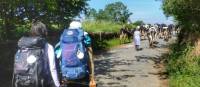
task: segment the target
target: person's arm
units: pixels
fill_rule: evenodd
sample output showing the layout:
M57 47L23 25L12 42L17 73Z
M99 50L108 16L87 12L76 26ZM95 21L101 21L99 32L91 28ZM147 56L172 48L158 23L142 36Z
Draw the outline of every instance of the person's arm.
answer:
M87 32L85 32L84 35L84 42L86 46L88 54L89 54L88 66L89 70L89 77L90 81L89 86L96 87L96 84L94 74L94 65L93 52L91 45L91 39Z
M139 36L141 37L142 36L139 30Z
M90 79L94 79L94 65L93 52L92 47L87 47L88 52L89 56L89 61L88 62L90 75Z
M88 55L89 53L89 58L88 62L90 77L93 78L94 78L94 66L93 55L93 51L91 45L91 39L87 32L84 32L84 43L87 49Z
M94 65L93 52L91 47L87 47L89 56L89 62L88 60L89 65L88 63L89 67L89 73L90 71L89 78L90 82L89 83L89 87L96 87L96 84L94 74Z
M52 78L53 78L54 83L56 87L60 87L60 83L58 77L56 66L56 62L55 58L54 49L51 45L48 44L48 52L49 64Z

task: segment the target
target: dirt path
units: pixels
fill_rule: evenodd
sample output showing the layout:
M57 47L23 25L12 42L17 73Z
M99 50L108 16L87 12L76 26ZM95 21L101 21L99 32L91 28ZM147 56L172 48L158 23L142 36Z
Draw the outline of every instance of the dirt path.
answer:
M95 70L96 75L96 79L97 81L98 87L168 87L167 84L167 79L160 80L162 79L160 75L160 70L164 68L158 64L162 59L162 55L167 53L168 51L168 46L169 42L171 43L176 38L172 38L168 43L163 41L163 40L158 39L159 44L156 45L157 47L151 50L148 46L148 41L146 40L142 41L142 46L140 46L144 49L141 51L135 51L133 44L124 45L124 46L116 48L113 49L96 57L95 62L96 66L95 64L96 72Z

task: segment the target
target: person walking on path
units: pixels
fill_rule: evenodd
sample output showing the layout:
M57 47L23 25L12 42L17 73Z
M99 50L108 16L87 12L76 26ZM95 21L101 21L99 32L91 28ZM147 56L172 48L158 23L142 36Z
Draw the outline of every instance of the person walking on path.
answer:
M140 49L141 41L140 35L141 37L140 30L139 31L140 27L141 26L137 26L135 31L134 32L134 39L135 49L138 51L143 49L141 47Z
M60 83L58 79L57 69L56 68L55 55L53 46L46 41L47 31L45 24L42 23L42 22L34 20L32 23L32 26L29 34L27 35L22 37L18 42L18 46L19 48L16 54L15 55L14 72L13 79L13 86L16 87L60 87ZM52 85L52 80L53 78L54 85Z
M64 29L64 31L61 36L58 45L57 43L55 49L56 56L60 61L60 69L62 84L63 86L72 87L96 87L96 84L94 78L94 65L92 53L91 43L91 39L89 36L89 34L82 29L82 24L78 21L72 21L68 29Z

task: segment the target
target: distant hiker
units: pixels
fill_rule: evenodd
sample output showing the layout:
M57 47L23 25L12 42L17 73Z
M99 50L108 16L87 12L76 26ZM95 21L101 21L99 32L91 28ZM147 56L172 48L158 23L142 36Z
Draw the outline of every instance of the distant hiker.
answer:
M66 87L95 87L96 85L95 81L94 80L94 66L92 52L91 43L91 39L88 34L88 33L83 31L81 23L78 21L72 21L68 29L65 29L60 38L60 42L57 44L55 48L56 48L55 52L57 57L60 61L60 68L61 74L62 86Z
M16 52L14 65L13 84L14 87L52 87L52 78L56 87L60 87L60 84L58 79L57 72L55 64L54 48L46 41L47 31L46 27L43 23L38 21L34 21L32 24L31 31L30 29L30 34L27 36L22 37L18 42L18 51Z
M140 44L141 40L140 35L141 37L140 30L140 26L137 26L136 30L134 32L134 39L135 49L138 51L143 49L141 47L140 49L140 45L141 43Z

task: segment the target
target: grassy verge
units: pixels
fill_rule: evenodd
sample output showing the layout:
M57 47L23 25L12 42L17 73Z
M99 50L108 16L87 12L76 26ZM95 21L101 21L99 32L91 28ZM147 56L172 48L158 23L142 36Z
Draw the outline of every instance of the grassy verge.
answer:
M200 77L199 79L200 76L196 76L196 75L193 76L189 75L191 76L181 75L177 75L175 76L171 76L170 79L170 87L200 87L200 83L199 85L200 81Z
M114 47L121 45L120 42L121 41L117 38L114 38L109 40L97 41L93 42L93 46L94 52L95 54L99 54L99 50L101 53L102 51L105 52L108 50L113 48ZM128 42L127 41L127 43L128 43Z
M111 22L105 21L86 21L84 22L83 23L83 29L84 29L88 32L119 32L119 30L121 27L121 25Z
M109 49L120 45L120 41L117 37L117 39L114 39L106 41L108 45L106 48L107 49Z
M180 45L176 44L172 46L172 50L169 56L168 63L167 71L169 72L169 76L170 82L169 80L170 87L200 87L200 58L199 56L195 56L192 54L193 48L193 47L186 45Z

